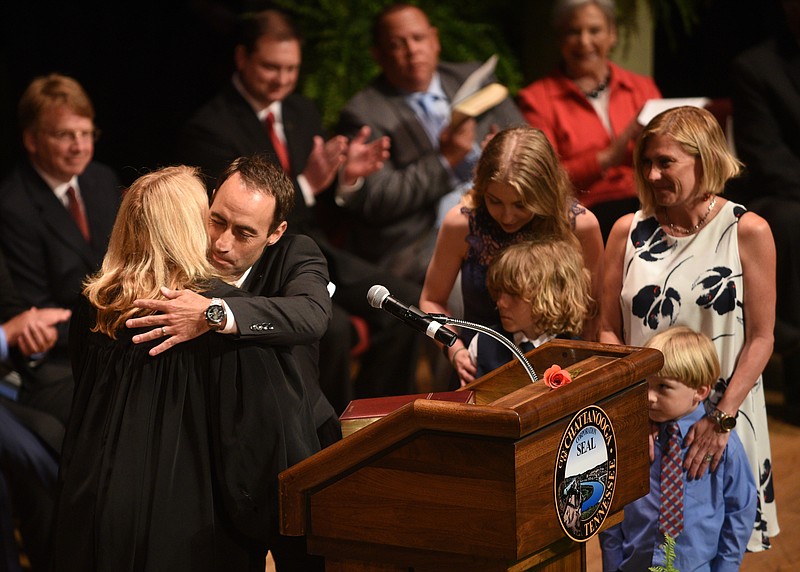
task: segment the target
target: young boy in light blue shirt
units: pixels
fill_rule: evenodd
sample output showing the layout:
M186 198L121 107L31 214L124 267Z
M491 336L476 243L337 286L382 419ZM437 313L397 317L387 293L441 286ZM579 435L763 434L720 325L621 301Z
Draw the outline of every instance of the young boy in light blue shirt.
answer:
M689 429L706 414L702 405L719 375L720 367L715 349L709 337L685 327L675 327L654 336L646 346L662 351L665 365L658 374L648 378L649 415L658 428L654 446L654 459L651 465L649 494L626 506L623 522L600 534L604 572L621 571L645 571L652 566L664 566L665 534L676 540L674 566L682 572L705 571L738 572L754 522L756 511L756 488L742 445L737 435L732 432L720 463L714 472L707 471L700 479L688 480L682 466L687 447L682 444ZM676 465L669 459L668 432L675 423L679 440ZM674 492L682 499L676 504Z

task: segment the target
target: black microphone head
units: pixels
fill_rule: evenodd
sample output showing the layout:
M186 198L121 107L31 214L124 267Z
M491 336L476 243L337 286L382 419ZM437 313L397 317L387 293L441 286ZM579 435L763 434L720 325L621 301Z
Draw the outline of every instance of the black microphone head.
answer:
M390 295L389 290L385 286L376 284L370 288L367 294L367 300L370 306L374 308L380 309L385 299Z

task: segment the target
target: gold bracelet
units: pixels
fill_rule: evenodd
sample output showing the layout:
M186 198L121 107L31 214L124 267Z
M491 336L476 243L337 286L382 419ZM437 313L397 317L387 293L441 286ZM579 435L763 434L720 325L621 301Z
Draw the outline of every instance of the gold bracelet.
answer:
M462 346L462 347L456 350L453 355L451 359L451 363L453 368L456 369L455 359L459 352L467 350L466 346Z

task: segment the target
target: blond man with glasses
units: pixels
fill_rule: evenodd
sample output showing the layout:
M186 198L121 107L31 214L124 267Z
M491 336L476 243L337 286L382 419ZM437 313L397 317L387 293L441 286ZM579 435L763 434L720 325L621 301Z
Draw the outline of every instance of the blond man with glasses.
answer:
M94 145L99 135L92 103L85 91L75 79L59 74L50 74L33 80L21 96L18 111L23 147L27 156L0 184L0 243L14 284L27 307L55 307L71 309L77 301L84 278L98 269L106 250L121 194L121 185L117 176L110 168L93 161ZM70 408L73 384L66 352L68 322L59 326L58 342L47 353L25 361L19 398L24 404L49 413L65 424Z

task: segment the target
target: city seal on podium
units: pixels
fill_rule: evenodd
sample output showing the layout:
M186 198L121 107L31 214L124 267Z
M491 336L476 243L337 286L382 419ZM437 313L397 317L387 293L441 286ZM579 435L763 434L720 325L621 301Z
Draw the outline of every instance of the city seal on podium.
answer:
M597 533L608 515L612 501L616 482L616 442L612 424L604 410L595 405L590 405L577 413L566 427L557 454L554 483L555 506L558 519L566 535L575 541L585 542Z

